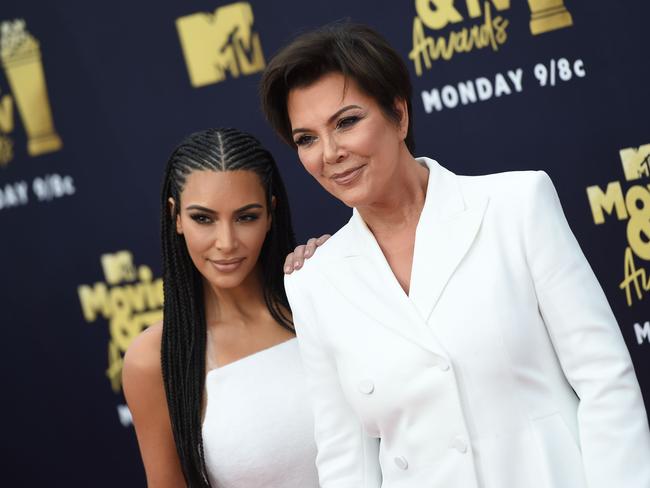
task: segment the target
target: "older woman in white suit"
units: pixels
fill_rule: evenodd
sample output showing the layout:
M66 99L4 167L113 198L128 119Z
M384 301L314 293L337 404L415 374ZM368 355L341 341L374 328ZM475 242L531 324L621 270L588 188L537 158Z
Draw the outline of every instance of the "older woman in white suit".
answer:
M544 172L514 172L475 177L457 176L429 158L413 158L409 75L402 61L381 36L366 27L342 24L302 35L273 58L263 77L261 91L265 114L281 136L296 146L303 166L331 194L354 209L352 218L298 271L285 279L313 404L320 485L329 488L650 488L650 432L641 393L626 346L608 303L566 221L552 183Z

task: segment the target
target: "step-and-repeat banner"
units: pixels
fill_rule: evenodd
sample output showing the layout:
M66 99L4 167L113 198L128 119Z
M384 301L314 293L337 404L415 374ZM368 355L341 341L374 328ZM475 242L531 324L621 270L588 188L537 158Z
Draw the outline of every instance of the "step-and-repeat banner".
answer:
M643 1L511 0L432 0L303 2L295 0L232 2L213 0L142 2L39 2L35 0L5 0L0 7L0 277L2 455L6 486L144 487L144 477L130 416L121 391L122 355L137 333L161 318L162 290L159 245L159 193L163 166L173 146L188 133L207 127L233 126L255 133L276 156L288 186L299 240L338 229L351 212L328 196L302 169L294 151L280 143L260 115L257 92L260 74L269 58L295 34L344 17L371 25L385 35L407 63L413 79L417 154L433 157L458 174L475 174L524 169L546 169L557 187L569 221L614 310L633 359L647 401L650 405L650 43L647 34L650 5Z

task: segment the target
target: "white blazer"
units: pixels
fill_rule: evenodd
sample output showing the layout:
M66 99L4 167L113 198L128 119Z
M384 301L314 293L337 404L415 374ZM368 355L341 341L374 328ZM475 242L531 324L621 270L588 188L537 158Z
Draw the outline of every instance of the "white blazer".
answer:
M555 189L545 172L514 172L475 177L456 176L430 159L423 158L430 171L426 199L417 230L409 296L403 292L372 234L357 212L298 272L285 279L314 408L318 466L321 488L650 488L650 430L640 390L627 349L608 302L566 222Z

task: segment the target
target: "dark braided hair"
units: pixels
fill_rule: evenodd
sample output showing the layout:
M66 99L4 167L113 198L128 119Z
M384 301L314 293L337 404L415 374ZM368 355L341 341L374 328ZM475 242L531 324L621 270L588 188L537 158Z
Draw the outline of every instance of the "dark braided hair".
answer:
M252 136L235 128L205 130L191 134L176 147L168 161L164 176L162 195L162 240L164 295L164 311L161 356L162 372L173 434L183 473L189 488L210 486L206 473L201 432L201 412L205 377L206 325L202 277L191 261L183 235L177 234L175 222L179 211L180 196L189 173L199 170L223 171L248 170L257 174L265 190L267 207L273 216L270 229L263 244L259 259L262 275L264 300L273 318L281 325L293 331L293 324L286 312L289 308L283 281L283 264L285 256L295 248L295 239L292 227L287 195L276 164L271 154ZM169 198L174 198L173 214L170 213ZM274 210L271 203L274 196L276 201Z

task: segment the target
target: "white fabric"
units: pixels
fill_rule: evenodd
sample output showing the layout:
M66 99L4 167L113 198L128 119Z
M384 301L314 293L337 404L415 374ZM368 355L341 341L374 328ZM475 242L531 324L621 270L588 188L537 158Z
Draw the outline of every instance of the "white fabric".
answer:
M322 488L630 488L650 488L650 431L640 389L620 329L602 291L566 221L550 178L544 172L517 172L475 177L456 176L432 160L423 158L430 171L426 199L417 229L409 296L403 292L373 236L358 213L305 263L303 269L285 278L315 413L318 470Z
M318 488L318 482L315 464L316 450L313 431L313 417L308 401L305 381L296 340L292 339L208 372L206 379L207 405L202 431L206 464L211 485L215 488Z

